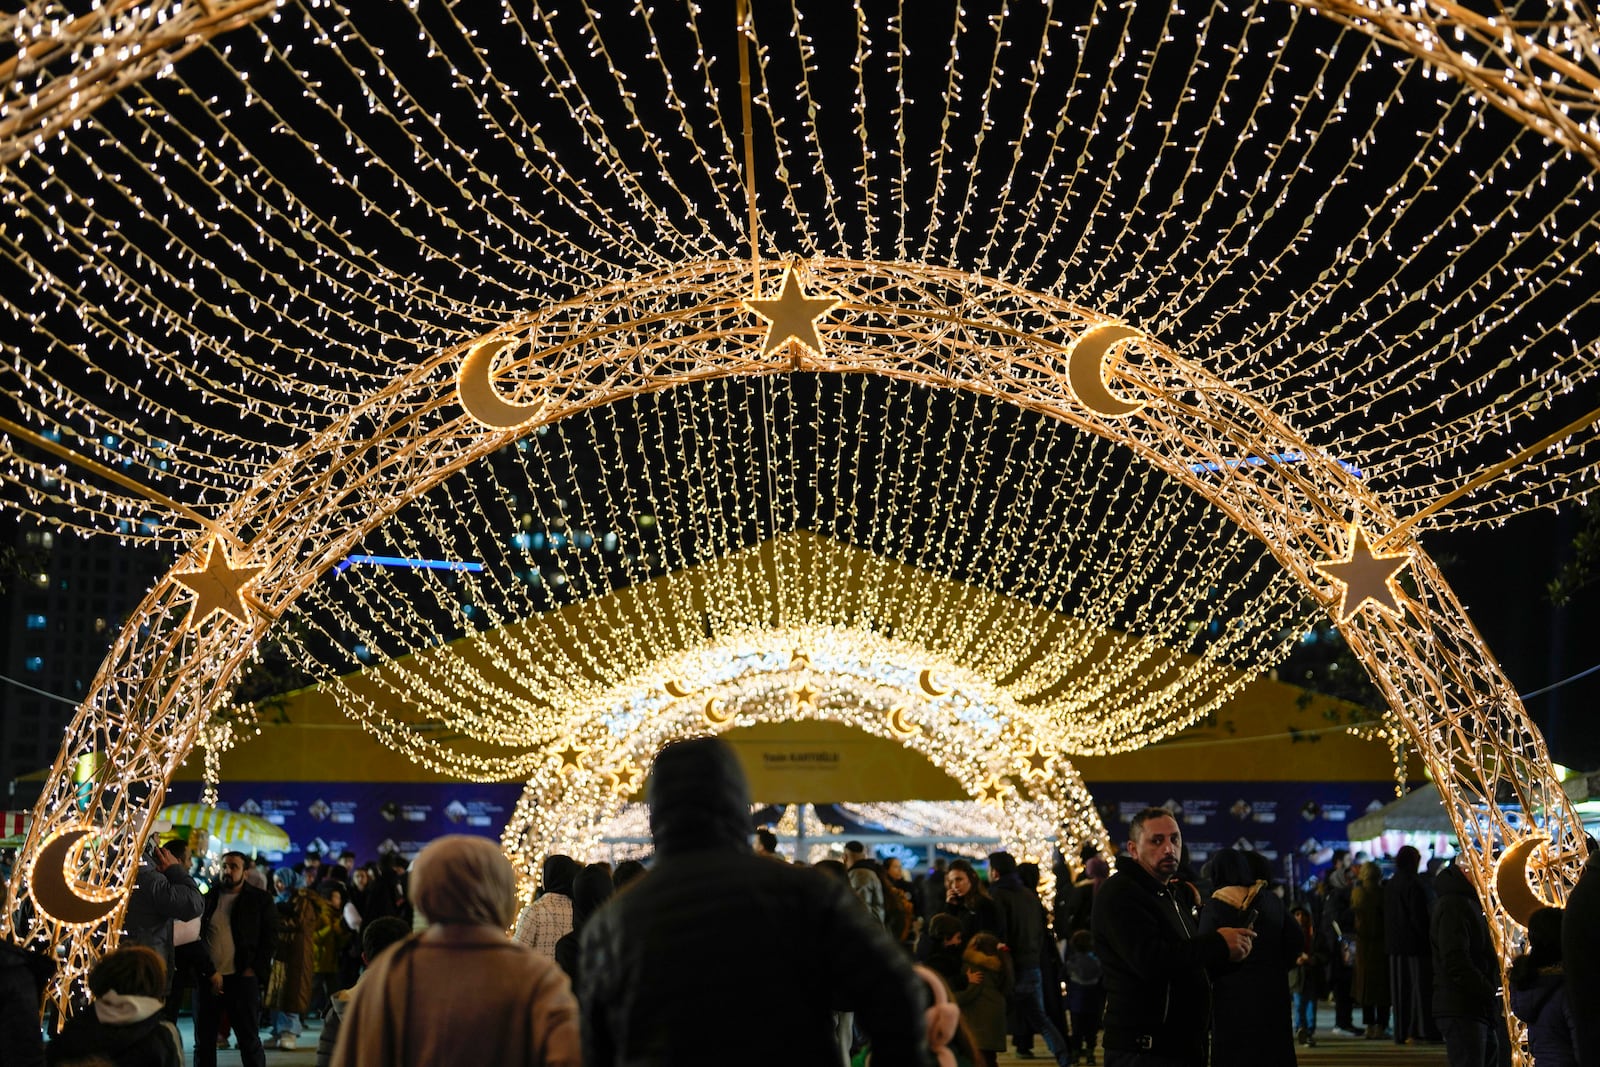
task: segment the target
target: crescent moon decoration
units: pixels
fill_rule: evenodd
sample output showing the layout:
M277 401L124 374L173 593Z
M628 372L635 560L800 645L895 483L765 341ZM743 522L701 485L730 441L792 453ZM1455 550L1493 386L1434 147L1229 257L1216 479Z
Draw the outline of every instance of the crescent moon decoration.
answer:
M905 705L896 705L891 710L888 717L888 723L892 732L898 735L909 737L919 732L920 726L915 723L909 723L905 721L905 714L908 709Z
M682 683L674 679L669 679L664 686L665 691L670 695L676 698L681 698L689 696L691 691L683 687Z
M1130 402L1111 392L1105 378L1105 361L1111 347L1122 341L1143 336L1140 331L1121 324L1097 326L1083 333L1072 346L1067 357L1068 382L1074 395L1083 406L1106 418L1124 418L1144 408L1143 402Z
M1520 840L1505 850L1496 864L1495 881L1496 892L1507 915L1525 929L1533 912L1541 908L1551 906L1534 890L1527 878L1527 863L1533 852L1552 839L1545 835L1531 835Z
M703 710L703 715L707 722L713 725L721 725L727 722L732 718L732 714L721 714L720 709L723 703L722 698L718 697L713 697L706 700Z
M84 840L93 832L92 828L77 826L59 831L48 840L29 863L26 874L34 900L39 909L52 919L63 924L84 926L96 923L112 912L121 902L123 894L96 887L88 887L94 895L86 898L79 890L81 883L67 873L68 865L76 867Z
M918 683L923 692L930 696L941 696L947 694L950 690L942 687L937 684L930 669L923 669L918 675Z
M468 352L460 367L457 382L457 393L462 406L474 419L493 429L512 429L526 424L543 410L543 405L516 405L505 400L493 383L493 363L496 356L507 345L514 343L512 339L498 338L473 346Z

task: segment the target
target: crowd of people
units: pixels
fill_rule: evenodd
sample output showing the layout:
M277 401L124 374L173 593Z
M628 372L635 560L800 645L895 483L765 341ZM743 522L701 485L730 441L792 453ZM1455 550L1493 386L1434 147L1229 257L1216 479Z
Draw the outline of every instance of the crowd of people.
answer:
M182 1065L185 1056L174 1021L185 986L194 987L195 1065L211 1067L231 1033L245 1067L263 1067L267 1048L295 1048L306 1013L321 1015L318 1067L476 1063L544 1065L770 1064L983 1067L1011 1046L1019 1057L1123 1067L1295 1064L1297 1047L1317 1041L1319 1005L1332 999L1332 1027L1375 1040L1444 1042L1451 1065L1509 1067L1504 1010L1526 1021L1537 1067L1600 1063L1600 1022L1582 1006L1600 1004L1600 859L1590 862L1565 908L1537 911L1503 999L1487 924L1467 875L1401 848L1386 879L1381 862L1342 853L1309 892L1278 885L1260 854L1224 848L1193 871L1174 815L1152 807L1132 818L1125 850L1109 863L1092 845L1057 866L1050 905L1040 896L1040 868L1002 851L989 854L985 872L967 860L939 861L917 878L852 841L838 858L805 865L782 858L770 830L751 835L749 791L732 749L714 738L664 748L646 786L654 851L650 863L583 864L557 854L543 860L537 895L519 910L515 871L494 841L458 834L434 841L408 866L398 857L360 868L351 854L270 872L236 851L225 854L211 891L201 894L181 841L151 852L132 889L121 944L90 972L87 1002L46 1045L39 1041L37 1004L49 967L17 950L0 951L0 1035L7 1063Z

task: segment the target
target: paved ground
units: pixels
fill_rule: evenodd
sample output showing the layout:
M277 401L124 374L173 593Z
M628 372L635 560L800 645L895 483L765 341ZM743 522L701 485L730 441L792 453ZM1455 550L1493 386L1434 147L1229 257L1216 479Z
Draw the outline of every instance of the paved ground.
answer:
M1391 1040L1369 1041L1341 1034L1319 1034L1317 1047L1298 1049L1298 1061L1310 1067L1446 1067L1447 1061L1442 1045L1409 1047L1394 1045ZM267 1050L268 1067L313 1067L320 1023L311 1019L296 1051ZM1004 1065L1049 1067L1042 1041L1037 1046L1039 1057L1030 1061L1002 1053L999 1062ZM218 1067L232 1067L240 1062L236 1051L218 1052ZM186 1016L180 1023L187 1049L192 1047L191 1021ZM1215 1067L1248 1067L1248 1065L1218 1064ZM1096 1063L1104 1059L1097 1054Z

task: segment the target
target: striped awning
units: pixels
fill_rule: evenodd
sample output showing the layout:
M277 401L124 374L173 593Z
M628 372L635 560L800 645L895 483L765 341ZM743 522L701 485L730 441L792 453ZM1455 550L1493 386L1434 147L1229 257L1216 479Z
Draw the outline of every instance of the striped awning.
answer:
M260 817L195 803L167 806L158 813L157 818L168 820L173 824L188 826L192 829L206 829L215 841L229 845L245 845L264 850L281 850L289 848L290 839L282 828Z
M32 811L6 811L0 814L0 847L20 847L33 817Z

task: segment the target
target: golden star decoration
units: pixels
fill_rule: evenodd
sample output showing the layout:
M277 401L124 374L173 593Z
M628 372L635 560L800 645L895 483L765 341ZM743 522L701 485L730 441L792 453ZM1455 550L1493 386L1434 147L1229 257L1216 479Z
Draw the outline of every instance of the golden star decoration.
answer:
M561 769L564 771L568 769L580 769L582 765L582 758L587 750L577 748L570 744L565 748L557 753L561 759Z
M607 775L613 794L624 798L631 797L637 789L639 773L638 769L630 765Z
M804 706L815 707L819 693L811 684L809 678L793 690L797 706Z
M1341 624L1349 621L1369 601L1380 609L1399 618L1405 612L1399 603L1400 591L1397 580L1398 572L1409 563L1409 554L1406 550L1390 553L1374 553L1368 538L1358 523L1350 527L1349 547L1344 559L1315 565L1315 571L1339 585L1339 599L1335 617Z
M1053 757L1035 744L1032 750L1024 758L1027 767L1024 773L1025 777L1043 779L1048 776L1048 769Z
M998 805L1008 788L1001 779L992 777L985 780L978 791L978 798L980 802L993 805Z
M174 574L176 580L194 592L195 600L188 618L188 625L199 625L218 612L223 612L242 622L248 622L251 615L240 594L265 570L264 566L234 567L219 537L213 537L208 547L205 561L200 570L178 572Z
M749 298L743 301L746 308L769 323L761 355L766 356L794 341L819 358L824 354L823 343L817 331L816 321L842 302L834 297L809 297L800 286L795 264L786 267L779 296L773 299Z

